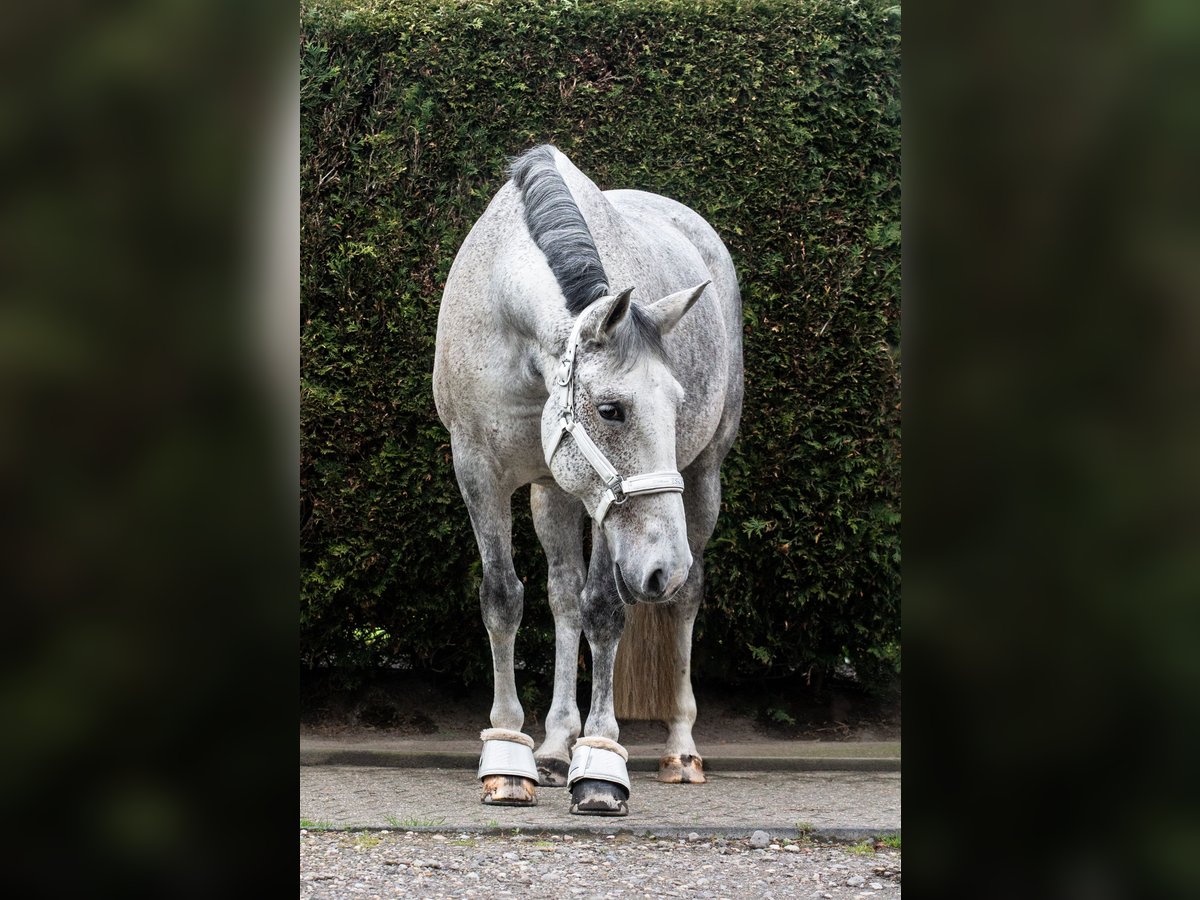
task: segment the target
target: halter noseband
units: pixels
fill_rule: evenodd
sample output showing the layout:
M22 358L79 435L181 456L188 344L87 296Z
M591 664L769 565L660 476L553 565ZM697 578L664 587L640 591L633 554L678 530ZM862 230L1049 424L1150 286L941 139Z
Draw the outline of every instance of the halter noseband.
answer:
M629 496L665 492L684 492L684 480L677 471L665 471L622 477L597 445L592 440L574 414L575 388L575 358L586 312L581 312L577 318L561 361L562 368L556 383L566 388L564 405L561 409L556 432L544 451L547 467L566 433L572 434L580 450L607 487L597 506L593 519L601 525L610 506L623 504Z

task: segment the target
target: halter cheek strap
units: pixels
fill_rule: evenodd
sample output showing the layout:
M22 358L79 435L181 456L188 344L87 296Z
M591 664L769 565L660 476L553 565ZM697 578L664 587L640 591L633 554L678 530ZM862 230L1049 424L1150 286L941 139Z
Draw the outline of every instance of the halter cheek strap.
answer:
M597 523L602 523L610 506L623 504L629 496L665 492L683 493L684 483L682 476L676 471L653 472L625 477L621 476L574 415L575 397L575 359L585 314L580 313L571 332L561 364L562 369L558 377L558 384L566 388L564 401L554 435L545 446L545 460L548 467L554 454L565 435L570 434L585 457L600 477L606 488L600 499L593 517Z

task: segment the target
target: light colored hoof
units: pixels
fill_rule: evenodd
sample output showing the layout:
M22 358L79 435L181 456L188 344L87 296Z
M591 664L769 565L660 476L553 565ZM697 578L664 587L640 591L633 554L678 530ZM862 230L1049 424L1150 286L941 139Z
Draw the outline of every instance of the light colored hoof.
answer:
M621 785L608 781L596 779L583 779L574 783L571 788L572 800L570 810L571 814L620 817L628 815L627 801L630 791Z
M539 785L561 787L566 787L569 768L569 760L549 756L536 758Z
M506 775L489 775L481 779L483 788L482 803L488 805L525 806L537 806L536 783L531 779L520 776Z
M659 771L657 778L658 782L676 784L681 783L702 784L707 782L703 769L703 759L698 755L688 755L670 755L661 757Z

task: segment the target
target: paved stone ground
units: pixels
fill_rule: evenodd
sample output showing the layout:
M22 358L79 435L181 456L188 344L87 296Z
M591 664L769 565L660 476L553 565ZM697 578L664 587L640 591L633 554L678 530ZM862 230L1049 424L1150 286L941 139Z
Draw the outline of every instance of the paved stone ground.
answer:
M797 897L848 900L901 897L900 853L879 843L831 846L818 840L774 841L757 850L750 841L700 837L666 840L627 835L577 837L558 833L546 837L398 832L300 832L300 898L318 898L415 896L425 898L516 897L645 897L748 898L768 900Z
M313 701L323 712L300 730L300 817L300 874L300 898L391 897L449 898L566 897L656 897L846 900L900 897L901 796L899 710L862 710L853 697L826 697L828 708L792 709L808 729L799 736L764 727L754 714L763 699L714 694L705 698L695 733L711 780L704 786L662 785L654 779L666 732L661 723L621 722L621 741L630 753L631 815L621 818L572 816L565 788L540 788L537 808L483 807L477 780L480 716L492 698L451 696L435 685L404 683L368 692L358 705L340 706L327 696ZM527 732L538 741L540 725L534 720Z
M355 766L301 766L300 771L300 818L305 821L332 827L401 828L421 827L457 831L509 829L613 833L617 830L665 835L685 835L693 830L704 835L747 836L755 829L764 829L778 836L797 837L799 825L820 835L851 839L899 832L901 825L901 775L897 772L712 772L707 785L667 785L657 782L651 772L631 772L630 814L620 819L570 815L567 789L539 787L539 805L530 809L481 805L480 788L472 772L461 769L425 769Z
M901 786L898 744L848 747L815 744L720 746L707 785L662 785L654 779L657 761L651 747L629 765L633 787L629 816L621 818L573 817L565 788L539 788L539 806L528 808L483 806L474 772L478 744L471 740L432 747L343 736L330 743L301 739L300 796L300 834L300 897L305 898L380 897L657 897L848 900L900 896L900 853L880 837L900 834ZM742 770L733 767L743 757L750 762Z

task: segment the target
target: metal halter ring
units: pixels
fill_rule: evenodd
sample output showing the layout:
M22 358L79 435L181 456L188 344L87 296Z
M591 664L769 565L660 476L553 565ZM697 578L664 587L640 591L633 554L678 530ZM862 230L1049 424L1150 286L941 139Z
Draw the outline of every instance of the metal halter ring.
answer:
M619 475L606 484L607 489L614 495L610 505L621 505L625 503L629 496L624 492L622 480Z

